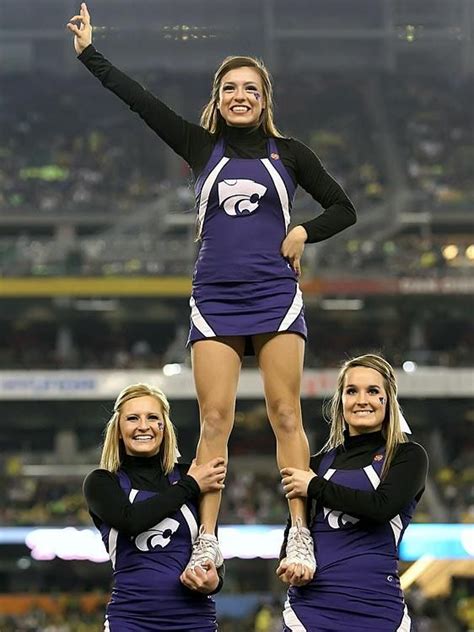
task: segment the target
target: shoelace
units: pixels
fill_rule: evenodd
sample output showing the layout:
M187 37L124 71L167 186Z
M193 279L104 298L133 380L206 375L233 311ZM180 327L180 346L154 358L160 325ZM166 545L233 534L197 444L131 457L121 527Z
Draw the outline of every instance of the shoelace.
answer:
M188 566L199 566L207 560L210 560L216 563L216 549L218 545L217 541L211 536L209 536L200 530L197 540L194 545Z
M289 551L287 551L287 557L291 559L298 558L302 563L307 562L309 566L314 567L314 560L313 543L311 535L303 532L300 518L296 523L296 531L292 533L291 537L288 542Z

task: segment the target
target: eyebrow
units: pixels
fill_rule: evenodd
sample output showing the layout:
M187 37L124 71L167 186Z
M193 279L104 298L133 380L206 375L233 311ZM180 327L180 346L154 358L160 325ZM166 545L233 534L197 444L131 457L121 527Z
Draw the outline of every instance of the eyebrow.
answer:
M370 385L366 388L383 388L379 385L373 384L375 385ZM349 384L344 387L346 388L350 388L348 387L356 388L360 388L356 385L352 384Z
M149 415L162 415L163 414L157 411L149 411L144 414ZM130 413L126 413L125 416L130 416L134 415L136 416L142 413L134 412L128 412Z
M245 81L243 85L257 85L257 81L251 80L253 81ZM221 85L236 85L236 82L234 81L226 81Z

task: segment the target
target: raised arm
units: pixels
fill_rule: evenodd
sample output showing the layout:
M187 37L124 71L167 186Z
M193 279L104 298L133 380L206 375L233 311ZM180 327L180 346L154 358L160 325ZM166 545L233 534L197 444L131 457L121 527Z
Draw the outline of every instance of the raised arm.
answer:
M193 168L203 160L203 152L210 155L213 141L211 135L201 127L184 120L154 95L113 65L92 45L92 30L90 14L85 3L81 3L80 13L72 17L66 27L74 34L74 47L79 59L86 67L102 84L106 88L115 94L146 122L152 130Z

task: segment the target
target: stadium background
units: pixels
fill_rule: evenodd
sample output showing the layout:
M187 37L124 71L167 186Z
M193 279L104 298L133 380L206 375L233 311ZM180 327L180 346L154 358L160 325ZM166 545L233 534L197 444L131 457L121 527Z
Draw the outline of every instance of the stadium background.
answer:
M306 248L302 281L309 329L303 396L304 421L314 452L328 435L321 408L333 385L336 368L345 357L368 351L382 352L397 369L404 411L417 439L426 446L432 461L427 491L415 517L416 528L400 567L406 572L407 598L421 632L456 632L474 629L473 446L472 302L474 258L474 125L474 5L472 0L242 0L238 2L175 0L90 0L96 46L117 65L154 91L185 117L196 122L209 93L211 76L221 57L241 53L262 56L275 79L276 119L281 130L309 144L352 197L358 210L358 224L339 237ZM70 0L2 0L0 7L0 343L0 631L86 632L100 629L111 571L92 541L79 539L91 525L81 497L81 479L97 463L102 429L118 389L140 378L160 384L169 395L184 460L192 458L198 435L198 414L185 344L191 271L195 255L193 202L188 167L77 63L65 23L78 7ZM259 532L245 533L253 525L268 525L262 540L283 524L286 514L274 461L274 442L264 410L259 378L251 360L243 372L231 449L232 459L221 516L222 528L232 525L225 590L217 597L222 632L277 631L283 592L274 575L275 559L260 558ZM315 204L300 192L293 215L295 223L313 215Z

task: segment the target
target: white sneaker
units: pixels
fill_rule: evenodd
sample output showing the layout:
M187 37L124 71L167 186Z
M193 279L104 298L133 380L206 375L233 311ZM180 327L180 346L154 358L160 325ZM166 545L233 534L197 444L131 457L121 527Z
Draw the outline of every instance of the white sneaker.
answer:
M298 518L295 526L290 528L287 541L286 550L286 564L301 564L307 567L314 573L316 569L316 563L314 553L314 545L310 530L302 525L301 518Z
M219 546L219 543L215 535L204 533L204 527L201 526L197 537L193 544L191 557L187 565L187 568L193 568L197 566L204 568L209 561L212 561L217 568L223 564L223 556Z

